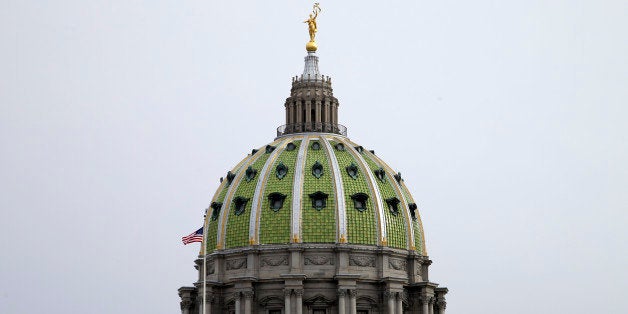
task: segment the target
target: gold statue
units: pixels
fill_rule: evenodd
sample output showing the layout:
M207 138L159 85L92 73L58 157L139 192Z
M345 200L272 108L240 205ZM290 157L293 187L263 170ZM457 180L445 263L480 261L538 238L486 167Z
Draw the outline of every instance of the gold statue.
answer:
M317 26L316 19L321 10L319 3L315 3L313 6L313 10L311 14L309 14L309 19L303 22L308 24L308 28L309 32L310 40L306 45L306 50L309 51L313 52L317 50L317 45L315 42L315 37L317 30Z

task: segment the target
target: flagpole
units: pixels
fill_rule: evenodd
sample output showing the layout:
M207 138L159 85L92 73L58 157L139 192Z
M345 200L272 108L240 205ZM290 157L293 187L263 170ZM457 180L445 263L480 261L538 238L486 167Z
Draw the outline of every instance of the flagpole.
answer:
M207 267L206 263L207 249L207 245L208 223L209 219L208 215L209 211L209 206L206 210L204 218L205 218L203 229L203 239L201 251L203 254L203 295L202 314L206 314L207 293L206 292L207 285L206 280L206 273Z

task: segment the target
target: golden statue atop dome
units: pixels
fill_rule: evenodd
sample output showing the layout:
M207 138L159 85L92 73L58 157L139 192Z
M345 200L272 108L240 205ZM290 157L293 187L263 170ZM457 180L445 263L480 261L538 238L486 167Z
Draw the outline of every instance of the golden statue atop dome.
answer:
M309 32L310 40L306 45L306 50L309 52L315 52L317 49L317 45L315 41L315 37L317 30L317 26L316 19L321 10L319 3L315 3L313 6L313 10L311 14L309 14L309 19L308 19L303 23L307 23Z

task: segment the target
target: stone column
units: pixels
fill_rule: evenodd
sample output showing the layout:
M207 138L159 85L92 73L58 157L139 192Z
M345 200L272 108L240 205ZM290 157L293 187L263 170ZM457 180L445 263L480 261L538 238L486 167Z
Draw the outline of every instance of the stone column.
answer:
M311 117L311 111L312 105L310 100L307 100L306 103L305 107L306 109L306 120L305 120L307 125L309 125L311 122L312 124Z
M191 309L193 305L193 301L189 300L184 300L180 302L180 306L182 311L182 314L190 314L190 309Z
M437 303L436 303L439 309L439 314L445 314L446 306L446 301L443 297L439 297L437 300Z
M316 126L315 131L316 131L320 132L324 130L322 128L321 117L322 109L321 100L315 100L315 128Z
M394 293L390 291L386 291L385 294L385 298L387 299L388 309L387 313L390 314L395 314L395 293Z
M429 305L429 314L434 314L434 306L435 300L432 296L432 298L430 298Z
M345 290L340 289L339 291L338 289L338 308L339 314L345 314L346 308L345 297L346 299L346 294Z
M246 291L242 294L244 294L245 301L244 308L245 314L251 314L251 302L253 298L254 294L254 292L252 291Z
M303 307L302 302L303 290L301 289L297 289L295 290L296 300L296 314L302 314L302 309Z
M430 298L426 296L422 296L420 299L422 304L422 314L429 314L429 306Z
M400 291L400 293L397 293L397 297L396 312L398 314L403 314L403 295Z
M349 290L350 300L350 314L357 314L357 306L356 302L357 294L357 290L355 289L351 289L353 290Z
M241 297L240 292L236 292L235 294L234 292L235 304L235 313L237 314L241 314Z
M296 113L295 118L296 116L295 124L297 132L302 130L300 127L304 124L302 123L303 119L302 117L303 109L302 101L298 100L296 106Z
M291 289L285 289L284 292L285 301L284 310L284 314L291 314Z

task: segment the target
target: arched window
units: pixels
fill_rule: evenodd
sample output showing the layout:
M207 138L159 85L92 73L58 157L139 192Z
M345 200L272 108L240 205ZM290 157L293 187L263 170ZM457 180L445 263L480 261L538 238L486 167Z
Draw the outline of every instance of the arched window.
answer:
M286 195L279 193L274 192L268 195L269 201L269 205L272 210L276 212L280 210L283 206Z
M312 201L312 207L317 210L321 210L326 207L326 203L328 196L328 195L320 191L311 194L309 194L309 196Z

